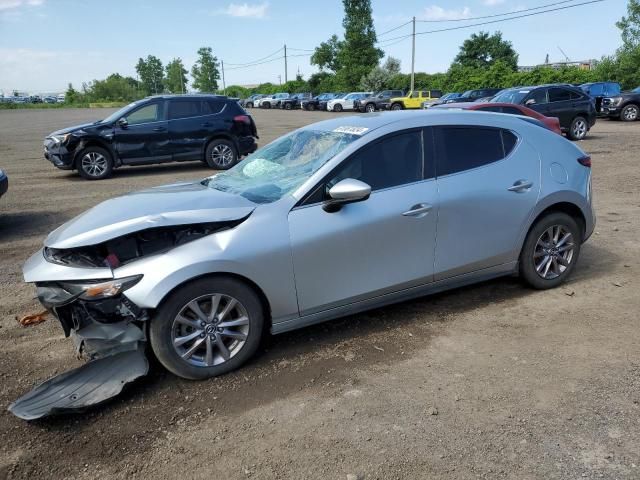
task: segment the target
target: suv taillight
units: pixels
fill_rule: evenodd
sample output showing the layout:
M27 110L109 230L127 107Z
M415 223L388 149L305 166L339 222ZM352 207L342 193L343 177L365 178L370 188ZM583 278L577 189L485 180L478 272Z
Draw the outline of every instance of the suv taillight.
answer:
M579 157L577 160L580 164L586 167L591 168L591 157L588 155L584 155L586 156Z
M252 124L251 123L251 121L248 115L238 115L233 118L234 122L242 123L248 125Z

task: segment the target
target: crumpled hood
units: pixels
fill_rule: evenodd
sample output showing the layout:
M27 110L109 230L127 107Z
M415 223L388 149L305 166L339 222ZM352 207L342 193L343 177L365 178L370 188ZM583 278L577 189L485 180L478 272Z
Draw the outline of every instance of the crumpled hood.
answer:
M69 127L64 128L53 132L46 136L49 137L56 135L62 135L91 127L99 126L101 124L97 123L87 123L85 124L77 125Z
M243 197L209 188L198 182L181 183L158 187L117 197L103 202L64 224L52 232L45 240L45 246L58 249L64 249L93 245L134 232L157 227L238 220L247 216L255 209L256 205Z

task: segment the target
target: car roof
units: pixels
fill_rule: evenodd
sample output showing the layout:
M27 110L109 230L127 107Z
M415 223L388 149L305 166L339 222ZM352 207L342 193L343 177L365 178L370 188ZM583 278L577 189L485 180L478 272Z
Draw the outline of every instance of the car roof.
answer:
M223 95L200 93L196 93L192 94L162 94L149 96L144 98L144 100L157 99L161 98L164 99L187 98L185 99L194 98L210 98L227 99L230 97Z
M340 128L364 128L370 131L395 123L406 121L410 123L418 119L425 119L425 126L432 125L454 121L454 125L457 121L463 124L469 120L474 125L479 119L484 118L488 121L492 118L496 119L513 118L518 116L493 112L473 111L450 109L445 108L439 109L434 108L427 110L412 110L380 112L336 117L302 127L301 130L333 131Z

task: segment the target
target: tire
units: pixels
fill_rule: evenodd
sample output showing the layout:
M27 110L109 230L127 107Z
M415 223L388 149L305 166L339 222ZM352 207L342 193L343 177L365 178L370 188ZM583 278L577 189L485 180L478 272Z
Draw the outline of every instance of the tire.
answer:
M235 146L230 140L224 139L213 139L207 146L205 153L205 161L210 168L221 170L227 170L237 163L239 156Z
M628 122L637 121L640 117L640 106L633 104L627 104L621 111L620 116L620 120Z
M368 103L365 107L365 112L370 113L375 112L376 110L375 104L371 103Z
M402 110L403 108L402 104L398 103L395 103L391 105L391 110Z
M257 294L245 284L233 278L225 277L211 277L200 279L184 285L173 292L165 299L150 323L149 330L151 348L159 361L166 369L178 376L186 379L199 380L214 377L235 370L253 356L260 344L264 325L263 306ZM217 316L223 314L229 303L233 304L231 309L221 320ZM213 302L217 302L216 315L212 315ZM196 305L200 312L196 312L190 305ZM178 338L184 340L180 345Z
M570 275L578 260L582 239L582 232L576 221L569 215L559 212L555 212L547 215L537 221L528 233L520 255L520 275L525 282L533 288L542 290L556 287L564 282ZM555 241L550 235L556 236ZM547 255L550 249L552 255ZM566 234L571 234L565 239Z
M316 108L314 104L309 104L307 109L310 111L314 111Z
M254 106L252 102L248 102L245 106L247 108L253 108Z
M100 147L90 146L81 151L78 156L76 166L79 173L83 178L90 180L101 180L110 177L112 173L114 164L111 154L106 150Z
M261 107L268 109L271 109L271 104L270 102L266 102L262 104L261 103Z
M575 141L584 139L587 135L589 129L587 120L581 116L576 116L572 121L569 129L567 133L568 138Z
M343 108L341 104L337 103L339 104L334 105L333 111L336 112L342 112Z
M292 108L292 107L291 103L288 103L284 104L284 109L289 110L293 109Z

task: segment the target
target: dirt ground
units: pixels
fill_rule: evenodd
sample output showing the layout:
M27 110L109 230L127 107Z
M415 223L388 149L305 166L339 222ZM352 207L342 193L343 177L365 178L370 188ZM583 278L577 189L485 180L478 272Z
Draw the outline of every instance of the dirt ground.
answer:
M572 280L562 288L538 293L525 287L515 278L506 278L392 306L268 339L259 355L244 369L210 381L192 382L179 379L155 366L153 372L113 401L88 412L28 423L5 411L11 401L48 377L77 365L71 344L55 320L22 329L14 317L40 310L31 287L22 283L21 266L53 228L101 201L127 191L211 174L200 163L124 169L107 181L88 182L71 173L56 170L42 158L42 137L58 128L107 116L108 110L0 110L0 165L10 176L9 192L0 199L0 462L0 478L66 478L385 479L502 478L521 479L640 479L640 279L640 125L601 120L581 147L592 155L598 228L583 250ZM253 111L263 144L291 129L332 115L318 112Z

